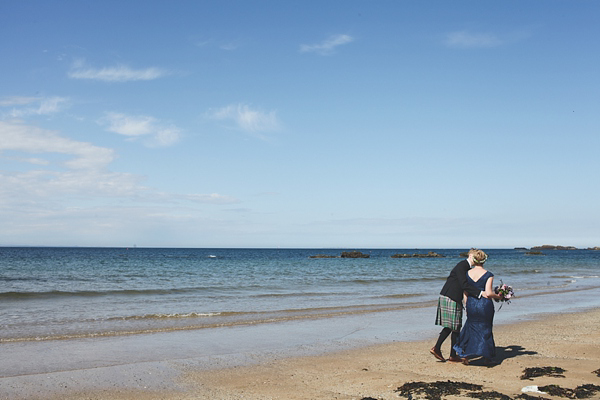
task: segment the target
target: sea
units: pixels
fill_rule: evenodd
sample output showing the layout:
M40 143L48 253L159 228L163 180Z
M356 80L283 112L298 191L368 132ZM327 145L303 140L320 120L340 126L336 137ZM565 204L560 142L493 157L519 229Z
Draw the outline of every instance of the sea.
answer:
M51 341L145 335L179 331L204 332L256 326L325 321L330 324L349 318L359 318L364 321L371 316L388 316L399 321L402 314L415 327L414 336L422 329L434 329L435 307L439 292L449 272L468 249L293 249L151 248L0 247L0 344L36 341ZM515 296L510 304L496 303L497 317L506 322L548 312L568 312L600 306L600 250L543 250L542 255L531 255L526 249L489 249L486 268L494 273L495 284L505 283L513 287ZM426 254L431 251L444 257L393 258L394 254ZM340 258L343 251L360 251L369 258ZM332 258L313 258L318 255L326 255Z

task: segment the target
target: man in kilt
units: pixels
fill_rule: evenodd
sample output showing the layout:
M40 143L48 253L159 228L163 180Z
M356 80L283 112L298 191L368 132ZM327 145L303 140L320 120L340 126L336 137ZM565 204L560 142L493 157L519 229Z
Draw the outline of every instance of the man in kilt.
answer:
M468 258L459 262L451 271L440 293L438 301L436 321L435 324L443 326L436 344L430 351L432 355L442 362L446 361L441 352L441 346L450 334L451 336L451 351L448 361L455 362L462 362L461 358L457 356L454 346L456 344L462 325L463 297L463 293L467 292L469 296L477 297L486 296L483 292L468 283L467 278L467 273L473 264L473 252L477 249L471 249L468 254Z

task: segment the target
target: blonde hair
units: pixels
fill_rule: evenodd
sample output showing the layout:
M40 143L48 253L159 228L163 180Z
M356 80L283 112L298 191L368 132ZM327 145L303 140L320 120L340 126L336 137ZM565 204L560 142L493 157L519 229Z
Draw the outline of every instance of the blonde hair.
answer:
M472 248L469 252L469 254L473 256L473 260L476 266L477 265L482 265L487 261L488 257L488 255L483 251L479 249Z

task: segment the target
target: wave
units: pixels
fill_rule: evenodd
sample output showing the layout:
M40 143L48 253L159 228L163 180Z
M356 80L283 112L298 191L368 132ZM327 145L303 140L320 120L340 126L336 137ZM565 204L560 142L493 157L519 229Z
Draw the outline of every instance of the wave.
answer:
M88 331L72 332L65 332L58 334L41 334L25 337L8 337L0 338L0 343L7 342L42 341L119 336L217 328L264 324L316 319L331 318L372 313L387 312L436 306L434 300L419 302L409 303L359 305L351 306L296 309L269 311L229 312L209 313L161 314L151 314L92 321L96 324L86 324Z
M340 293L326 292L292 292L290 293L266 293L262 294L250 295L250 297L255 298L278 298L299 297L319 297L336 296L340 295ZM352 294L350 293L342 293L343 294Z
M35 292L31 291L19 292L13 291L0 293L0 300L12 300L56 298L65 297L89 297L112 296L132 296L155 295L175 294L195 292L202 290L210 289L212 288L179 288L175 289L146 289L132 290L134 289L94 291L92 290L70 291L55 290L49 291L43 291Z
M580 287L571 287L568 283L561 286L552 286L529 288L521 288L520 290L526 290L532 292L521 293L523 292L519 291L518 296L514 297L522 298L549 295L548 289L560 289L558 290L554 290L551 292L553 296L570 293L587 291L588 290L595 290L600 288L600 286Z
M38 277L16 277L0 276L0 282L46 282L49 280L47 279L41 279Z
M510 275L522 275L539 274L544 272L544 271L540 269L535 268L533 269L529 269L509 270L505 270L504 269L503 274Z
M193 312L188 313L178 313L166 314L162 313L152 314L146 314L139 316L113 317L106 319L106 321L127 320L140 320L163 319L173 319L194 318L198 318L220 316L225 315L220 312L199 313Z
M0 338L0 343L13 342L63 340L85 338L94 338L197 330L279 323L294 321L312 320L378 313L415 310L420 308L435 307L437 300L427 298L422 301L406 302L398 302L383 304L367 304L336 307L326 307L286 309L263 311L242 311L198 312L163 314L149 314L80 321L79 329L73 325L69 328L64 326L53 331L61 333L52 333L47 330L39 331L27 329L25 334L12 336L6 330ZM532 291L520 289L517 294L515 301L530 297L548 295L548 290ZM600 288L599 286L584 288L556 288L552 292L552 296ZM412 296L410 295L388 295L392 296Z
M347 283L365 285L373 284L390 283L418 282L436 281L445 280L447 277L447 275L441 276L409 277L411 278L393 278L371 279L355 279L344 281L340 281L340 283L345 284Z
M393 299L398 298L396 299L405 298L416 297L424 295L425 294L393 294L389 295L385 295L380 297L383 298L391 298Z

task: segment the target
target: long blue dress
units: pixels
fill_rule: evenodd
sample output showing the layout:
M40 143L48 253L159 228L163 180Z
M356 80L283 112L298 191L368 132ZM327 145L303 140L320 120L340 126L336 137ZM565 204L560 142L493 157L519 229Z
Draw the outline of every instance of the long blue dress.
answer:
M495 308L492 300L484 297L478 298L472 297L468 297L466 306L467 320L460 333L458 341L454 348L460 357L465 358L483 357L489 359L495 357L495 344L492 331ZM467 273L467 281L484 292L486 283L489 278L495 276L488 271L476 281L473 281Z

